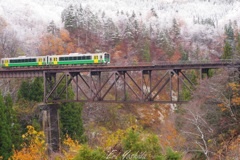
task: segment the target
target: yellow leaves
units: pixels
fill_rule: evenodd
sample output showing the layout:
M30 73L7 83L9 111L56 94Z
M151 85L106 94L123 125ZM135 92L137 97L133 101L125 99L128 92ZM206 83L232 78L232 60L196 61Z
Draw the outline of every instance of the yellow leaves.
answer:
M18 151L16 150L13 151L14 153L12 157L10 158L13 160L46 160L48 159L47 152L47 145L45 141L45 137L43 131L39 131L39 132L34 129L34 127L29 125L27 128L28 129L27 133L23 134L22 137L24 141L24 143L20 146L24 147L22 149ZM64 139L63 143L62 154L58 157L59 154L53 155L53 158L55 155L55 159L68 159L68 160L72 159L76 156L78 152L81 148L81 146L78 142L73 140L67 135L66 134L66 139ZM1 156L0 158L1 160Z
M239 106L240 104L240 84L238 83L230 83L228 84L232 91L232 96L231 103L236 106Z
M231 98L228 103L223 102L219 104L218 103L218 107L220 107L221 111L224 111L222 112L229 110L227 109L231 109L231 106L240 106L240 84L236 83L228 83L227 86L227 88L228 86L231 92Z
M76 156L78 152L81 148L81 146L78 142L73 140L67 135L66 136L66 137L64 141L63 142L64 146L65 144L66 149L63 149L62 151L65 157L65 159L72 159Z
M119 129L117 131L113 133L109 136L108 137L108 138L105 143L104 148L110 149L109 148L114 146L119 143L120 143L120 142L122 139L124 135L124 131Z
M42 131L38 132L34 129L34 127L29 125L28 127L27 125L28 132L22 135L24 142L21 146L23 147L20 151L14 150L14 154L11 158L14 160L28 160L43 159L41 160L47 159L46 152L47 147L45 143L45 137L43 132Z

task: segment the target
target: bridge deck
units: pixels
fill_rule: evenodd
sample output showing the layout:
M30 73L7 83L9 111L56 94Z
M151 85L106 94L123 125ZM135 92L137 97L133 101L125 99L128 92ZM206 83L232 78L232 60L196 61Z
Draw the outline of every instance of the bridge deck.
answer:
M212 69L228 67L240 68L240 61L232 60L224 60L220 61L216 61L212 62L208 61L196 61L174 62L164 62L142 63L123 64L119 64L97 65L79 65L57 66L51 66L33 67L29 67L7 68L2 68L0 71L0 78L8 78L37 77L41 77L43 76L43 72L61 72L68 71L75 72L73 71L79 72L100 71L104 72L113 71L132 71L153 70L159 70L180 69L180 70L187 69Z

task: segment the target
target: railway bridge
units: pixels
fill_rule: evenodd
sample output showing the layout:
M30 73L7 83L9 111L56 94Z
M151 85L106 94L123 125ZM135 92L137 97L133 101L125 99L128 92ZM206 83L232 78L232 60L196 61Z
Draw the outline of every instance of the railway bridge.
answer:
M172 62L137 63L127 64L92 65L50 66L34 67L12 68L0 69L0 78L22 78L43 77L44 83L44 97L43 101L45 105L41 107L46 110L47 121L45 122L45 132L49 146L49 152L58 151L60 147L58 117L58 107L57 103L64 102L86 102L135 103L182 103L185 101L181 97L181 87L184 86L190 90L195 87L193 83L186 73L187 70L195 70L199 75L200 79L202 79L204 74L208 75L210 69L233 68L240 70L240 60L222 60L218 61L198 61ZM74 99L70 99L68 94L69 86L74 88L75 95Z
M46 66L38 67L8 68L0 70L0 78L20 78L43 77L44 81L44 103L61 102L117 102L124 103L128 102L132 103L137 102L177 103L181 103L184 101L180 99L180 85L185 86L190 90L193 84L190 79L186 76L185 71L195 69L201 78L202 78L204 74L208 75L210 69L229 68L240 68L240 61L232 60L223 60L214 62L206 61L190 61L174 63L170 62L143 63L127 64L94 65L70 66ZM68 99L68 87L71 83L75 87L75 99ZM169 96L162 98L161 96L163 91L167 91ZM174 93L176 98L172 99ZM63 93L66 97L62 97Z

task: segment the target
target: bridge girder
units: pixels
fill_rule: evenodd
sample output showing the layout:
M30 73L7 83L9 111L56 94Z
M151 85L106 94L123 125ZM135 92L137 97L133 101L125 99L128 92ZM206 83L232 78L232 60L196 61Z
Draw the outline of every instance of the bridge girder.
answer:
M185 74L179 69L175 69L171 70L160 70L162 71L154 70L126 71L127 70L109 71L76 71L53 72L51 71L43 73L44 79L44 103L61 102L107 102L132 103L136 102L141 103L149 102L166 103L180 103L185 102L180 99L180 84L185 85L190 91L193 85L193 84ZM68 87L74 87L75 97L69 97Z

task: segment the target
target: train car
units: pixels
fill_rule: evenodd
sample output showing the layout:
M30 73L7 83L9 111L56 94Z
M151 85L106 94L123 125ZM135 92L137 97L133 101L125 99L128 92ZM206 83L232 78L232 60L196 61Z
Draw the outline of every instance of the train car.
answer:
M48 65L69 65L86 64L103 64L110 63L110 55L107 53L96 53L92 54L88 53L84 54L74 53L72 53L68 55L54 55L48 56Z
M9 67L20 67L35 66L54 65L69 65L88 64L103 64L110 63L110 54L106 53L98 53L90 54L92 53L82 54L76 53L72 53L68 55L57 55L43 56L39 56L29 57L23 56L11 58L2 58L1 61L1 66L6 68Z
M36 56L30 57L22 56L18 56L20 57L8 58L2 58L1 61L1 66L4 67L16 67L33 66L38 66L47 65L47 57L45 56Z

